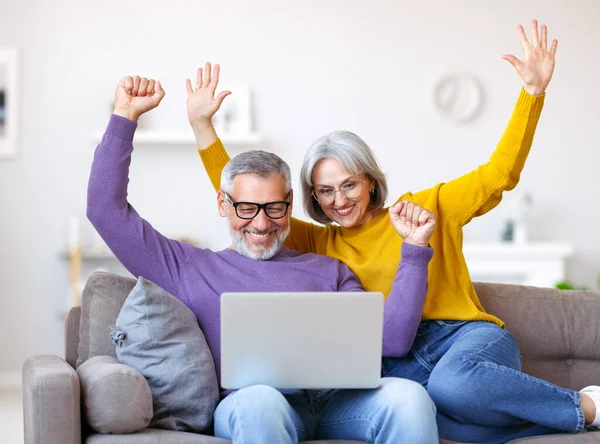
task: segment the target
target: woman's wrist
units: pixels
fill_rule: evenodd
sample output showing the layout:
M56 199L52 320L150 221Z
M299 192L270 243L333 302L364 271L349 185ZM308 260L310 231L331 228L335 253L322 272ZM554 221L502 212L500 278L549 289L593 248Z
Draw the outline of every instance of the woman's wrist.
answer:
M535 97L544 94L545 90L545 89L538 86L525 85L523 88L528 94Z
M216 141L218 137L214 128L211 121L209 120L207 121L198 121L190 122L192 127L198 148L204 149L211 145Z

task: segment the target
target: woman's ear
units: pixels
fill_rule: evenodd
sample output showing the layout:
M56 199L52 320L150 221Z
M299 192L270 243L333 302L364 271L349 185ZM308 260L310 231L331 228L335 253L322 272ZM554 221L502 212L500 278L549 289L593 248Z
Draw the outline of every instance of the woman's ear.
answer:
M373 195L375 190L376 184L376 183L373 179L369 177L367 180L367 182L370 196L371 195Z

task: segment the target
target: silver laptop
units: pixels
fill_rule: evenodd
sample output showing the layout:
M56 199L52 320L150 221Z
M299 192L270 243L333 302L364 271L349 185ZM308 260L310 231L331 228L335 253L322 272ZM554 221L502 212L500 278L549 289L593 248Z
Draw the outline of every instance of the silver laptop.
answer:
M263 384L282 389L376 388L380 383L384 297L380 292L299 292L241 293L223 293L221 297L221 386L227 389L237 389L256 384Z

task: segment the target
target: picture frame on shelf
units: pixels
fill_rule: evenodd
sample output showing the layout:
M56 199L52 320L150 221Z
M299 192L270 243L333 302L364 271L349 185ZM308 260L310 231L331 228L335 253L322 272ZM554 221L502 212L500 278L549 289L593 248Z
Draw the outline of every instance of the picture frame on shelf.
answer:
M220 108L212 118L212 122L220 139L229 149L237 147L257 147L265 141L263 135L256 132L252 114L253 106L251 90L247 85L219 88L219 92L225 90L229 90L233 93L225 98ZM186 147L195 145L196 141L192 132L189 128L185 130L173 130L157 128L145 128L138 126L134 136L134 144L141 146L168 146L172 147L179 146ZM98 144L101 140L104 133L96 130L92 135L94 143Z
M18 113L17 109L18 105L18 87L17 50L14 48L0 48L0 159L7 158L11 158L16 156L18 149L17 143Z
M219 88L222 90L228 90L233 93L225 98L220 108L213 117L212 121L218 134L224 136L240 136L252 133L252 113L251 92L249 87L245 85L234 85L234 86Z

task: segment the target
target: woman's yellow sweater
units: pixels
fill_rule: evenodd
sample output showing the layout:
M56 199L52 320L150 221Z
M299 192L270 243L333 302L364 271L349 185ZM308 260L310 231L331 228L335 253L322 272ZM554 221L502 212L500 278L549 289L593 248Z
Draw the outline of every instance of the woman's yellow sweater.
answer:
M474 217L485 214L499 204L503 192L514 188L518 182L532 143L535 130L544 102L545 95L534 97L522 90L508 125L489 161L464 176L416 193L405 192L398 200L410 200L434 212L437 217L437 224L430 242L435 251L429 266L428 294L423 311L423 319L448 320L476 320L491 321L503 327L501 320L485 312L474 290L462 251L463 237L462 227ZM358 277L367 291L380 291L388 296L400 259L400 248L402 240L390 223L387 211L380 210L374 218L356 228L346 228L333 224L322 226L292 218L290 234L284 245L305 253L311 252L335 257L348 265ZM229 158L221 143L217 141L207 148L198 151L215 189L219 189L220 175Z

